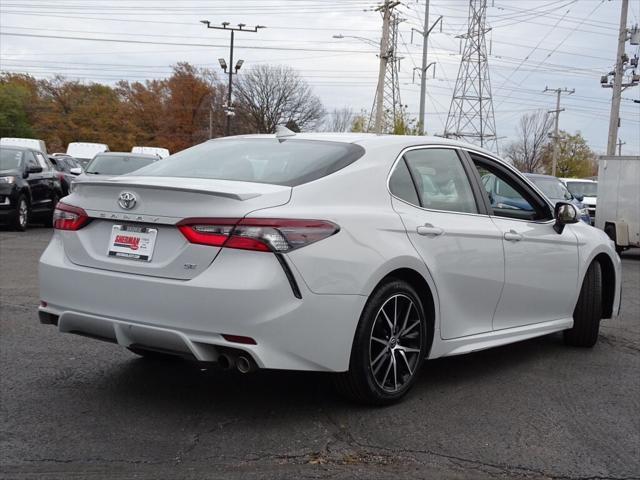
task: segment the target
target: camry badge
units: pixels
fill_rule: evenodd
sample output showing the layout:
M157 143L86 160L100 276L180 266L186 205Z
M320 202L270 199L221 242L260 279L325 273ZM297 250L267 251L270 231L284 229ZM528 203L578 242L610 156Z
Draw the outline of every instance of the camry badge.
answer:
M124 209L130 210L134 208L137 202L137 199L134 193L130 192L123 192L119 194L118 202L119 206Z

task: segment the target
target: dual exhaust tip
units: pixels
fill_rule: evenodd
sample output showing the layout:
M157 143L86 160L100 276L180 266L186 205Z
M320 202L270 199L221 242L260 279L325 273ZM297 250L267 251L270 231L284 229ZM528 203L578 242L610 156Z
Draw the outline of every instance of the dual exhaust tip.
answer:
M243 374L249 373L255 371L257 367L254 361L250 357L243 355L236 355L225 353L218 356L218 366L225 370L230 370L234 368L239 372Z

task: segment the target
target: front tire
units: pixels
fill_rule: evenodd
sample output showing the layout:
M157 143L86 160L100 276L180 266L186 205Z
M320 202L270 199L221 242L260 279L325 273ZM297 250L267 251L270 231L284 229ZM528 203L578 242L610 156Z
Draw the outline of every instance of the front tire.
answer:
M29 204L25 196L21 194L18 198L16 205L17 205L16 212L13 222L13 226L16 230L21 231L26 231L30 216L30 209Z
M599 331L600 321L602 317L602 275L600 263L595 260L589 267L585 276L578 300L573 314L574 324L572 328L564 331L564 340L567 345L582 347L593 347L597 341Z
M336 376L336 386L341 393L355 401L375 405L387 405L398 401L408 392L415 382L427 353L428 329L424 308L420 299L413 287L404 281L392 279L376 289L370 297L362 313L353 342L349 370Z

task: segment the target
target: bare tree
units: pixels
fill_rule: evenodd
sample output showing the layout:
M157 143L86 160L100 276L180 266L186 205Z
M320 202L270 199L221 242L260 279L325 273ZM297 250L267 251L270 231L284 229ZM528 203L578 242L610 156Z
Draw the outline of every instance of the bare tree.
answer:
M526 114L521 117L517 131L518 139L508 145L505 151L505 155L513 164L517 168L521 171L529 173L539 172L543 167L543 158L544 148L548 141L548 135L551 130L553 122L552 118L547 112L539 110L531 114Z
M293 130L313 130L324 115L324 111L321 101L312 91L309 85L291 67L276 65L259 65L238 76L238 83L235 90L238 116L238 125L244 123L246 131L261 133L274 133L277 125L284 125Z
M350 131L355 115L354 111L349 107L343 107L339 109L336 108L326 116L322 129L328 132L346 132Z

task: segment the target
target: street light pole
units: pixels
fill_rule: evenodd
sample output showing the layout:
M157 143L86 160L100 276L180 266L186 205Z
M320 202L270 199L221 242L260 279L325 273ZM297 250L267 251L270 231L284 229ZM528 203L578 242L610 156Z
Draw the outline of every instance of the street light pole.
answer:
M247 32L256 33L258 30L266 27L259 25L250 28L246 28L246 24L241 23L236 26L238 27L231 27L229 22L222 22L221 26L212 26L209 20L202 20L200 21L210 29L231 31L230 44L230 60L228 66L223 58L219 59L220 65L226 74L228 68L228 89L227 104L225 108L226 116L226 136L231 136L231 118L234 114L232 102L233 75L238 73L244 61L239 59L235 67L233 63L234 43L234 36L235 32Z

